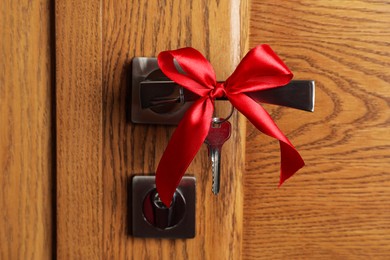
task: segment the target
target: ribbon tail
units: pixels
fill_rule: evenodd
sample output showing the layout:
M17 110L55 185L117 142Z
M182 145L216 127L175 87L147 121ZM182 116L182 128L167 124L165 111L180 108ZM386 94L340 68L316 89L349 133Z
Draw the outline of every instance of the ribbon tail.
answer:
M189 109L186 113L173 134L165 151L161 159L156 172L156 188L162 202L168 207L170 206L174 193L187 169L203 143L208 134L213 110L213 102L206 96L196 101Z
M269 136L270 136L279 140L281 153L281 170L279 186L281 185L296 172L305 165L303 160L301 156L288 139L280 130L274 122L266 110L252 99L244 94L241 93L237 94L231 94L227 96L233 105L235 107L243 114L244 114L253 125L262 132Z

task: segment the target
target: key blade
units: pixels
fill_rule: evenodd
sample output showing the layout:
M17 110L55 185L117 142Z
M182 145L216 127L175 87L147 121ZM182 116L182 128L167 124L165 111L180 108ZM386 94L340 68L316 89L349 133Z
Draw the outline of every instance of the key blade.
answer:
M219 193L220 189L220 153L218 149L211 149L210 158L211 158L212 166L212 191L214 195L217 195Z

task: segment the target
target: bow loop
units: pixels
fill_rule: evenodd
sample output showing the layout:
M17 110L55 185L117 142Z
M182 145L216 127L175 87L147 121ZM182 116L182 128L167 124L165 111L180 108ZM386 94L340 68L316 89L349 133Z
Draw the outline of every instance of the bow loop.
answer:
M293 76L292 72L288 68L268 45L259 45L248 52L248 54L244 57L230 77L226 81L225 85L228 92L232 94L241 93L253 92L285 85L290 82Z
M168 207L171 202L172 197L183 175L207 136L210 126L213 109L213 103L214 99L226 96L234 106L251 121L257 129L270 136L279 140L281 155L281 165L280 184L290 177L304 165L302 158L287 138L279 129L265 110L245 93L273 88L287 84L292 79L293 74L268 45L260 45L253 49L245 56L231 76L223 83L216 82L215 73L211 65L201 53L192 48L185 48L172 51L161 52L158 57L158 63L163 73L178 84L200 96L199 100L194 103L186 113L174 133L161 159L156 172L156 187L162 201Z
M158 64L162 71L168 78L173 79L176 83L200 96L206 95L209 91L213 89L216 84L216 76L213 68L207 59L198 51L192 48L188 47L175 50L161 52L158 56Z

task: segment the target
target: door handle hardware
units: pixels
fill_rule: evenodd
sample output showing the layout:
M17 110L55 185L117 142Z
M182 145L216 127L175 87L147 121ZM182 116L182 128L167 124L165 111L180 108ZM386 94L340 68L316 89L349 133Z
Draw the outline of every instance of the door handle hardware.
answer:
M191 238L195 237L195 189L196 181L195 177L185 176L182 180L175 193L171 204L169 208L164 205L159 198L155 186L155 176L134 176L132 179L131 189L132 199L131 198L132 206L132 218L131 222L133 236L138 237L171 238Z
M162 73L158 66L156 58L135 57L132 62L132 76L131 85L132 89L131 108L131 120L133 123L156 124L177 125L180 121L187 109L198 99L197 95L173 82ZM312 80L294 80L285 86L261 91L248 93L248 96L258 102L272 104L289 107L312 112L314 111L315 89L315 82ZM226 98L222 98L218 100L226 100Z
M184 100L180 100L180 88L172 82L167 84L167 78L159 69L156 58L137 57L132 60L131 81L131 119L132 123L149 124L177 125L187 110L193 103L193 101L184 102ZM161 82L163 81L164 87L161 87ZM149 103L145 101L149 99Z

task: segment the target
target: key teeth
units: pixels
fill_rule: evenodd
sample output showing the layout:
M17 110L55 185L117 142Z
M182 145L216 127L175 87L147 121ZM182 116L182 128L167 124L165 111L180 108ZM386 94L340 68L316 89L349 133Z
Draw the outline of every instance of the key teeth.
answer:
M215 160L211 160L212 164L211 163L212 175L212 192L215 193L215 186L214 188L215 182L215 174L213 169L214 169L215 162L213 161Z
M212 170L212 191L214 195L217 195L218 191L217 193L215 186L216 178L216 172L215 174L214 170ZM213 161L212 159L212 166L211 164L212 169L214 169L215 163L214 159Z

